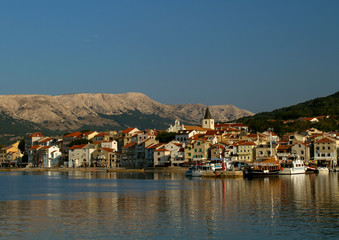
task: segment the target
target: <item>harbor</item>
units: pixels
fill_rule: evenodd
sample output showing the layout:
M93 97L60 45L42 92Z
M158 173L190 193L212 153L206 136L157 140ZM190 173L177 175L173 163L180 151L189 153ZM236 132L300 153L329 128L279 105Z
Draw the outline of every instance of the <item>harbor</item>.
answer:
M320 174L282 175L260 178L187 178L182 172L117 172L95 171L68 171L22 172L14 171L12 172L0 172L0 187L2 193L0 197L0 216L2 220L0 227L1 237L8 239L19 238L40 239L70 239L75 237L83 239L104 238L135 239L158 239L165 236L170 239L191 238L203 239L210 238L222 239L226 237L232 239L261 239L265 238L280 239L314 239L319 238L336 239L339 233L337 228L339 203L338 198L338 173Z

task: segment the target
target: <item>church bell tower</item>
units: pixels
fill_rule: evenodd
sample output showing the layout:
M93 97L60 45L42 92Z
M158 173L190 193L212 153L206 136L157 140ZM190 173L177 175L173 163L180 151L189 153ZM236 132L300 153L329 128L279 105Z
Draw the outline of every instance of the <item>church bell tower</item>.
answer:
M203 117L202 124L202 128L211 129L215 130L214 124L214 120L211 116L211 114L208 107L207 107L204 118Z

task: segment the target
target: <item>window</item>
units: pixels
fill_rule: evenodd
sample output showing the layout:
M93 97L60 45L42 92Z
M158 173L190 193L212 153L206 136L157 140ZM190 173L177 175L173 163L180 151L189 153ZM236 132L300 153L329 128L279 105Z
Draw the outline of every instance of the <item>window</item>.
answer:
M199 152L202 152L202 149L199 149Z
M197 152L197 149L195 149L195 152Z

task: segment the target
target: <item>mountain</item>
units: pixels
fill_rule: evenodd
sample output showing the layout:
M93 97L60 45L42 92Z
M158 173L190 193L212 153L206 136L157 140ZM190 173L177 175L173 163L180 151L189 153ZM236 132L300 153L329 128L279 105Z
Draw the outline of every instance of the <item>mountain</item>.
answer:
M2 126L1 133L19 133L24 134L22 130L15 132L13 128L6 128L14 123L21 128L27 125L27 130L46 130L58 132L88 128L100 130L114 129L119 130L127 127L134 126L142 129L149 128L154 128L163 129L169 127L176 118L186 124L200 124L202 117L207 106L200 104L188 104L170 105L162 104L153 100L145 95L140 93L125 93L123 94L71 94L55 96L43 95L0 95L0 122ZM209 106L212 115L216 121L227 121L236 119L245 116L254 115L251 112L239 109L231 105L219 105L217 106Z
M301 103L291 106L278 109L271 112L264 112L256 114L252 116L240 118L237 121L248 125L250 129L255 132L259 132L267 130L269 128L274 128L276 133L283 134L287 132L303 131L308 128L313 127L326 131L337 130L339 129L338 120L337 116L339 115L339 92L325 97L317 98ZM299 121L290 122L286 124L281 120L294 120L300 117L310 117L325 116L330 116L330 117L322 120L318 123L314 123Z

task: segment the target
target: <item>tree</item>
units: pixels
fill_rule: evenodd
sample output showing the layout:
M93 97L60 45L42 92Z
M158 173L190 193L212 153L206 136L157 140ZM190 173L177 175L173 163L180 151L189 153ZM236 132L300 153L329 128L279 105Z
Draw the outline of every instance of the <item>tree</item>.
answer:
M23 153L25 150L25 139L21 139L23 140L20 140L18 147L21 152Z
M156 140L157 140L161 143L167 143L175 139L175 137L176 133L174 132L170 132L165 131L161 132L157 135Z
M69 147L71 147L75 145L79 145L84 144L92 143L92 140L87 140L89 139L80 138L82 139L76 139L72 141L69 145Z

